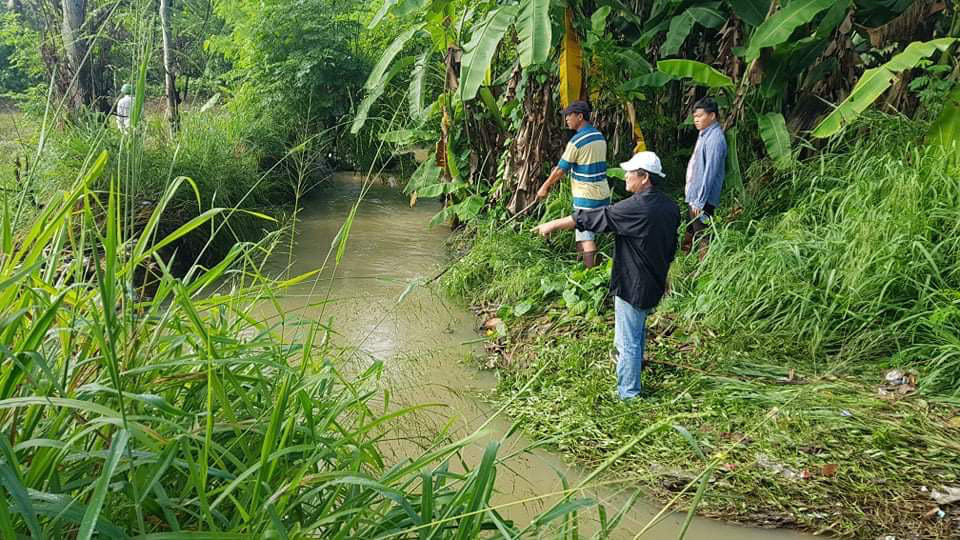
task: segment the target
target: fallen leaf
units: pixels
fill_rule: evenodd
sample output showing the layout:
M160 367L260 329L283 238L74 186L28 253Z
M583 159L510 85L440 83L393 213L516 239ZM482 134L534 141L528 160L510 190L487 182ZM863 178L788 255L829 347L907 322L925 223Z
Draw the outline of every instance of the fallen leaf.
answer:
M947 426L953 428L960 428L960 416L954 416L954 417L947 421Z
M723 469L731 472L736 470L737 469L737 465L733 463L727 463L722 465Z
M820 475L826 477L833 477L836 473L838 466L837 464L824 464L820 469Z
M800 476L800 478L806 480L811 479L814 475L811 471L805 468L801 471Z
M945 505L960 501L960 487L953 487L943 486L943 491L937 490L933 490L930 497L940 505Z
M802 475L780 463L774 461L768 456L764 454L758 454L756 458L756 462L758 466L781 475L792 480L799 478Z

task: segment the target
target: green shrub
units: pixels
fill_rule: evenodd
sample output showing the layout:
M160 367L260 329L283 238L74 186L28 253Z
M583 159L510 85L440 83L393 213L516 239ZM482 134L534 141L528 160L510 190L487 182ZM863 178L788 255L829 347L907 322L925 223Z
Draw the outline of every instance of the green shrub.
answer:
M108 151L111 161L105 173L89 187L104 194L118 177L125 179L115 187L122 195L123 214L139 229L168 186L177 177L188 177L193 183L177 192L164 213L156 233L162 237L212 208L221 207L234 209L209 223L203 230L194 231L166 249L165 254L177 252L176 266L181 272L197 259L209 266L225 256L236 242L257 238L275 225L251 213L287 205L327 176L323 167L295 167L292 163L317 163L324 146L316 141L301 146L297 160L288 160L284 134L267 118L239 109L235 113L216 109L203 112L184 111L179 132L172 137L164 120L158 115L148 115L139 135L123 138L110 119L94 114L59 129L49 129L40 162L32 166L28 185L40 201L67 187L100 151ZM224 228L224 234L211 234L218 228Z

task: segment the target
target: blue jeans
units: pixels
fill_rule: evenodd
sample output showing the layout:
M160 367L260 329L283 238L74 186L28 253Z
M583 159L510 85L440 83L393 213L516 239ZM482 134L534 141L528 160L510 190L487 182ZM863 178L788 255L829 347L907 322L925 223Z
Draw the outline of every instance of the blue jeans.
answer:
M645 320L647 316L647 310L637 308L619 297L615 297L615 345L618 352L617 369L618 391L621 399L627 400L638 396L642 389L642 371L645 343Z

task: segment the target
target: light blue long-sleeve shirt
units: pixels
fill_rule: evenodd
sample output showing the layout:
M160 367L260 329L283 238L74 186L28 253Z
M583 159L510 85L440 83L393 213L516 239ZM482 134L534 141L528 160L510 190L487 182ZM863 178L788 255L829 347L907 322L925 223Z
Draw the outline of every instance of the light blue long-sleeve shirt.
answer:
M687 180L685 191L685 200L692 208L701 209L708 203L716 207L719 202L725 175L725 164L727 153L727 146L723 130L717 122L700 132L693 155L688 166L690 173Z

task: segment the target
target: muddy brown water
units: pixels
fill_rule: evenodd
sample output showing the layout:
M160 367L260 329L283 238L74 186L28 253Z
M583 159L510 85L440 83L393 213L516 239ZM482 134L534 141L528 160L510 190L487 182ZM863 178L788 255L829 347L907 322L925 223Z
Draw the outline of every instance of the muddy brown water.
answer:
M284 310L299 317L330 321L337 332L335 342L354 351L349 356L361 367L375 359L384 361L384 386L390 390L392 405L429 403L441 405L402 422L398 440L383 447L388 456L398 460L413 449L409 439L432 437L438 429L450 424L453 436L467 436L484 423L495 410L479 397L496 385L495 375L475 369L467 360L478 351L475 318L469 311L442 297L438 290L416 286L398 303L411 281L433 277L447 260L443 244L450 232L443 227L428 227L429 220L441 207L434 201L422 201L411 209L406 198L388 181L373 183L365 193L350 230L347 249L338 267L334 269L330 247L364 188L362 175L341 173L323 185L319 192L304 201L290 252L276 255L268 264L268 270L278 274L286 268L295 275L325 266L319 278L287 290L280 302ZM572 486L590 472L567 463L557 454L538 449L515 456L497 470L497 493L493 503L507 505L500 513L524 525L556 500L545 495L562 491L561 476ZM726 540L783 540L809 537L791 531L756 529L697 518L688 531L687 539ZM662 508L641 498L626 515L613 538L635 538ZM464 452L465 462L477 464L488 441L502 439L510 427L510 419L497 417L487 425L483 436ZM587 494L605 504L608 516L614 516L636 486L594 488ZM677 539L684 515L672 512L641 536L650 540ZM596 511L589 509L579 513L580 534L587 539L597 530ZM500 449L501 457L530 446L532 441L521 435L511 435Z

